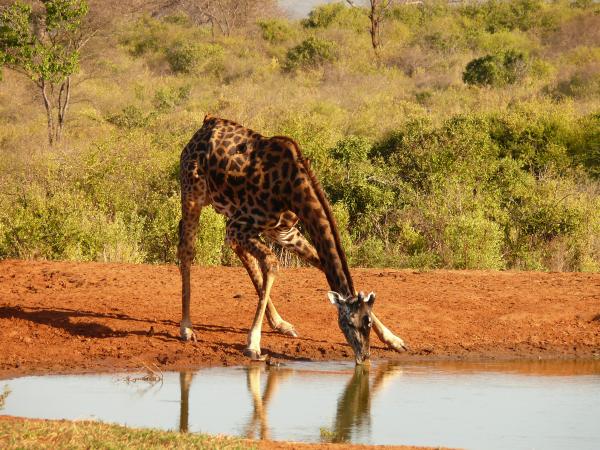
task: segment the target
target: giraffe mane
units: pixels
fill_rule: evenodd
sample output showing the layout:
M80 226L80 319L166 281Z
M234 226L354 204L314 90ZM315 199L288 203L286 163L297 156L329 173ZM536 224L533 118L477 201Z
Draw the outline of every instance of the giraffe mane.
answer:
M337 224L334 218L332 209L318 180L314 174L310 166L309 161L305 159L300 150L298 143L294 140L285 136L274 136L275 139L284 139L292 144L295 149L297 158L304 168L310 179L320 204L324 211L328 221L330 224L335 244L336 249L342 264L342 268L348 285L352 295L355 293L352 277L351 277L345 253L341 244L341 240Z

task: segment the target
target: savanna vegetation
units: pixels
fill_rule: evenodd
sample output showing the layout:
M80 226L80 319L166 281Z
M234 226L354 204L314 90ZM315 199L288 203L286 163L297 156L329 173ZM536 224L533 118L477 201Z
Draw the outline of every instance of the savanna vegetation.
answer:
M108 449L112 450L123 449L176 449L247 450L259 448L250 442L228 437L220 436L215 437L200 433L182 433L174 431L161 431L150 429L132 428L92 421L71 421L31 420L8 417L0 419L0 443L4 449L91 449Z
M235 120L266 135L288 135L298 141L333 204L351 265L362 266L600 271L600 5L592 1L493 0L452 3L428 0L414 4L385 3L379 10L378 46L374 49L371 9L341 2L317 7L303 20L288 20L271 1L120 1L49 0L43 1L1 1L0 33L0 258L34 258L165 263L174 263L179 215L178 164L181 151L207 112ZM225 220L208 207L202 213L196 261L200 264L237 264L223 242Z

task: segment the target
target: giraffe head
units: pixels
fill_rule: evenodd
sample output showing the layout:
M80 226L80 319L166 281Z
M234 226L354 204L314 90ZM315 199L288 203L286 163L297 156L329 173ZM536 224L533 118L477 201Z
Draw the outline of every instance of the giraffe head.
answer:
M359 292L356 296L352 296L345 298L337 292L329 291L328 296L332 304L336 305L338 312L338 324L347 341L354 351L356 363L361 364L369 359L370 353L370 348L369 337L372 325L371 313L375 298L375 294L372 292L365 296L364 292Z

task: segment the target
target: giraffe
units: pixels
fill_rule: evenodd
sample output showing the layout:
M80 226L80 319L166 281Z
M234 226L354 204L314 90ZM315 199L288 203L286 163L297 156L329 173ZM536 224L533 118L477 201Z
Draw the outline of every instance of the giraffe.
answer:
M202 125L182 151L180 163L182 218L179 224L178 258L182 282L182 320L180 326L181 337L185 340L195 339L190 316L190 270L195 252L194 247L201 209L211 204L216 211L226 216L226 241L238 256L248 272L259 299L244 354L253 360L262 360L260 344L262 324L265 316L273 330L289 336L297 336L294 326L281 318L269 296L278 266L277 258L261 238L276 242L324 272L331 290L328 294L329 301L337 307L339 326L354 353L357 365L369 360L369 337L372 326L379 338L390 347L398 351L406 350L404 342L385 327L372 311L375 295L355 291L335 221L329 204L317 180L294 140L283 136L265 137L232 121L206 114ZM296 226L299 221L303 223L315 246L310 244Z

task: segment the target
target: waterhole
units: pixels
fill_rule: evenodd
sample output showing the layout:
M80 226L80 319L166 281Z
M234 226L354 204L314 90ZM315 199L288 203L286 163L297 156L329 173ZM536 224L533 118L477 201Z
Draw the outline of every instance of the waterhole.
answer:
M161 382L132 374L124 375L34 376L0 381L10 390L1 413L22 417L56 419L93 419L130 426L244 436L249 438L312 442L346 442L370 444L398 444L493 449L544 448L600 449L600 361L538 361L534 362L472 363L375 363L368 369L345 363L291 363L276 367L261 365L230 368L207 368L193 372L165 373Z

